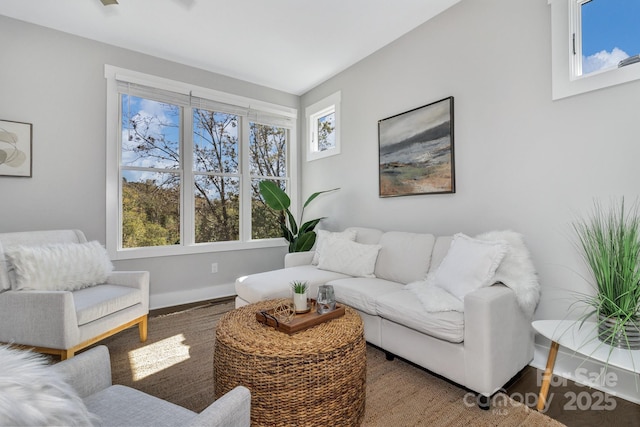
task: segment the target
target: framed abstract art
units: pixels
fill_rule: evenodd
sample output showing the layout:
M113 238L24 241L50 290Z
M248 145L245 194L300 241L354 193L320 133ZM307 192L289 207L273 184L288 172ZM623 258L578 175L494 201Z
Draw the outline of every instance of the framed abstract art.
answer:
M379 148L379 197L389 197L424 194L455 193L454 142L454 97L448 97L441 100L380 120L378 124Z

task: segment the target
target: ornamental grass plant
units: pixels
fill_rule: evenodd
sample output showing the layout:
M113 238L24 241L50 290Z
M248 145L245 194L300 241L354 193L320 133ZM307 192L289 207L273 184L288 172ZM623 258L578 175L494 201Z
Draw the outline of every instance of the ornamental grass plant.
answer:
M582 322L593 315L598 316L599 338L609 344L627 348L631 348L638 332L640 303L640 219L637 202L627 209L623 198L619 203L612 203L611 208L605 210L599 202L594 202L593 212L589 217L578 220L573 225L583 257L593 276L596 293L592 296L584 296L583 301L592 309L583 316ZM612 325L603 333L605 323Z

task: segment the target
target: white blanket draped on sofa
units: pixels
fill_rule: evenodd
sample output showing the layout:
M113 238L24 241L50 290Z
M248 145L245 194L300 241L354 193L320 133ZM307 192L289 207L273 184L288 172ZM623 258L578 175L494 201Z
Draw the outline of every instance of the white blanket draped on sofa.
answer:
M519 306L527 316L532 316L540 297L540 288L534 266L522 235L512 231L494 231L481 234L475 238L488 241L505 241L508 245L508 249L489 284L501 283L510 288L514 291ZM464 306L463 301L435 284L435 272L429 274L426 280L410 283L404 288L415 294L428 312L451 311L457 311L462 312Z

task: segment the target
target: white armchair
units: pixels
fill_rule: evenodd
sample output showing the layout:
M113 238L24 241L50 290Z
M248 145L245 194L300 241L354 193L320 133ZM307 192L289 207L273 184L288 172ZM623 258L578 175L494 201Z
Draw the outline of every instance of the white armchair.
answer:
M147 340L147 319L149 308L149 273L145 271L111 272L104 283L71 291L18 289L16 272L8 255L13 248L38 247L55 244L87 243L86 237L80 230L50 230L42 231L0 233L0 341L34 348L38 352L59 355L62 360L72 357L78 351L120 331L138 324L141 343Z

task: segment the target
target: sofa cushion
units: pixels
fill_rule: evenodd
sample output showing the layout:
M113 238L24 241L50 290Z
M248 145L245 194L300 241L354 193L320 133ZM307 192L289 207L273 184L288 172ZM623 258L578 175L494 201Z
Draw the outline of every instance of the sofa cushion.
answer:
M195 412L131 388L119 385L114 385L98 392L84 399L85 404L91 412L101 418L103 427L114 426L160 427L164 426L169 427L187 425L190 420L197 416Z
M319 230L316 232L317 236L316 245L312 261L311 263L314 265L318 265L320 254L323 250L328 240L336 238L348 240L355 241L357 233L355 229L348 229L341 232L331 232L324 230Z
M97 241L82 243L60 243L36 246L27 246L19 245L10 248L5 252L15 272L15 281L12 285L13 290L50 290L59 291L63 290L72 291L104 282L113 269L111 262L103 246Z
M381 247L375 267L375 275L376 277L406 284L412 282L425 279L429 268L432 251L436 237L431 234L424 234L392 231L384 233L380 239L379 243Z
M374 273L376 262L381 245L371 245L358 243L343 239L335 238L327 240L319 257L318 268L332 271L358 277L374 277Z
M356 230L356 242L364 244L378 244L383 233L382 231L377 229L364 227L349 227L345 230Z
M464 314L460 312L452 311L432 313L427 312L422 304L416 297L414 293L408 290L402 289L395 292L383 294L377 298L376 305L378 315L389 320L428 335L454 343L458 343L464 341Z
M83 325L129 307L142 303L142 293L140 289L124 286L106 284L78 290L72 293L77 316L78 326Z
M310 287L309 291L309 295L315 298L318 290L318 286L332 280L349 277L347 275L331 271L323 270L311 265L302 265L293 267L248 275L238 278L235 283L235 290L237 295L242 299L250 303L261 301L274 298L286 298L290 297L290 283L294 281L301 280L307 281Z
M451 245L454 236L438 236L435 240L434 246L432 252L429 270L430 273L437 271L437 270L448 251Z
M454 237L449 250L436 271L433 279L436 286L439 286L462 300L466 294L484 286L489 286L495 272L508 249L508 244L503 241L490 241L477 239L458 233Z
M381 295L397 291L403 288L403 284L386 280L375 278L348 278L331 281L327 283L334 287L335 296L337 301L366 313L377 316L376 301Z

